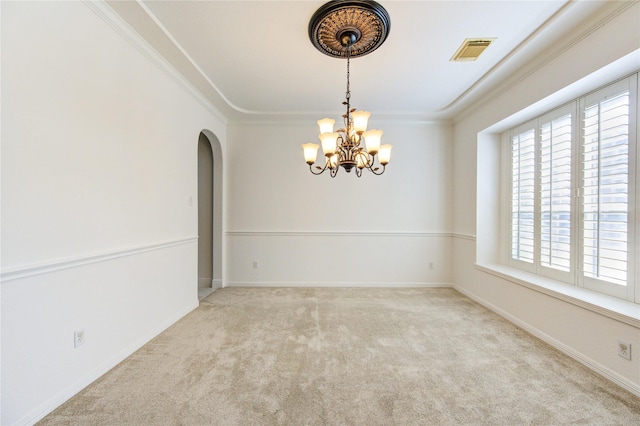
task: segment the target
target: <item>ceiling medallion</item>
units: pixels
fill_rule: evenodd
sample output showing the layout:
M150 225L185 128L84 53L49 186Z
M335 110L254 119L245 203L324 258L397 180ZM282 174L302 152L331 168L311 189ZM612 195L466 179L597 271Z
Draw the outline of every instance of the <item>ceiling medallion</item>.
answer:
M310 40L317 49L328 56L341 58L346 57L348 48L350 50L349 55L353 58L366 55L379 47L386 39L390 30L390 19L388 13L381 5L374 1L358 0L348 1L330 1L318 9L311 18L308 29Z

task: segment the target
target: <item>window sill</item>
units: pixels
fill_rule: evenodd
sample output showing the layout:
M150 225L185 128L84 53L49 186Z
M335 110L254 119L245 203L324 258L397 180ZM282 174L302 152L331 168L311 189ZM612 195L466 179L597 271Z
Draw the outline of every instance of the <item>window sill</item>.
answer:
M560 282L534 274L519 270L515 268L497 264L476 264L477 269L487 273L550 296L624 323L640 329L640 305L610 296Z

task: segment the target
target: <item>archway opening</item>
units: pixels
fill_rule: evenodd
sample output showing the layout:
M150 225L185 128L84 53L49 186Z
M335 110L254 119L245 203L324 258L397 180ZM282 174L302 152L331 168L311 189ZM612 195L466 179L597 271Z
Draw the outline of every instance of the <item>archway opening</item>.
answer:
M198 296L199 300L205 297L218 288L222 287L222 171L222 162L220 145L218 139L210 131L204 130L199 134L197 151L198 163Z

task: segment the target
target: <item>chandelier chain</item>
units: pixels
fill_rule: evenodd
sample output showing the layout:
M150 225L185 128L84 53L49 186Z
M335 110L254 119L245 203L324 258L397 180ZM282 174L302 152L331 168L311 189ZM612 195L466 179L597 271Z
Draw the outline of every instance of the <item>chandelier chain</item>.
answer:
M346 50L347 50L346 54L347 58L347 86L346 95L347 111L347 115L349 114L350 104L350 99L351 95L350 90L350 57L351 45L349 45Z

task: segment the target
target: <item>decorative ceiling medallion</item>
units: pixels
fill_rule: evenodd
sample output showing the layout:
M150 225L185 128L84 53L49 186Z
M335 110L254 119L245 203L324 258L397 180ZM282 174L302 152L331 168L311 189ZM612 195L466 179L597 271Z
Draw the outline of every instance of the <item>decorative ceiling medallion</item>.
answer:
M390 19L388 13L381 5L374 1L358 0L348 1L330 1L317 10L310 20L308 29L310 40L317 49L328 56L341 58L347 56L347 49L350 48L350 57L356 57L363 56L377 49L386 39L390 30Z

